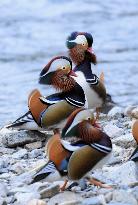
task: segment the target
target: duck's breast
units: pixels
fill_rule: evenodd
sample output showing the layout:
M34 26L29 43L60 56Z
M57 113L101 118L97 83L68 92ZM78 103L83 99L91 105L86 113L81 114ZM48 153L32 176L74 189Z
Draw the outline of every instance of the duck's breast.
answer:
M88 104L88 107L89 109L97 107L101 107L102 103L102 99L99 96L95 91L95 90L90 87L90 86L86 81L86 79L83 73L79 71L76 71L77 77L74 77L74 78L78 84L82 87L86 96Z

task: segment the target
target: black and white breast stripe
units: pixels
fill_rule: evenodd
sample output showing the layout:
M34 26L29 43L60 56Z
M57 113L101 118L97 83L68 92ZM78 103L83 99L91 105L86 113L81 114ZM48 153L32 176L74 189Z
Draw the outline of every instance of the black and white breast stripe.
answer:
M65 98L67 102L68 102L72 105L77 107L81 107L85 105L85 103L83 102L78 101L69 97L67 97Z
M108 147L103 145L101 145L97 143L93 143L92 145L91 143L91 147L92 147L98 150L99 151L100 151L107 154L111 152L112 151L112 147Z
M92 78L88 79L87 77L86 81L91 84L94 85L98 84L99 80L99 78L94 74L92 74Z

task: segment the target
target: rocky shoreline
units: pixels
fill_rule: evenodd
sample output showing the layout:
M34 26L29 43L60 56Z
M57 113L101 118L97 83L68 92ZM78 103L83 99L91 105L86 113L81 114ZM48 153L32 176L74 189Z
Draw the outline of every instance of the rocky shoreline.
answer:
M138 118L138 108L132 107L125 109L119 107L115 107L107 114L101 114L99 122L105 131L111 138L113 145L113 153L109 162L101 169L91 172L92 176L106 183L110 184L113 188L109 189L101 188L89 185L82 190L79 184L71 188L71 191L59 192L59 185L63 184L63 181L54 182L52 183L44 181L33 184L29 184L35 171L35 168L46 161L46 156L44 150L45 145L48 139L52 134L52 132L43 133L22 131L8 130L5 128L1 129L0 134L0 205L40 205L93 205L138 205L138 164L128 160L136 146L136 143L131 133L131 128L134 118Z

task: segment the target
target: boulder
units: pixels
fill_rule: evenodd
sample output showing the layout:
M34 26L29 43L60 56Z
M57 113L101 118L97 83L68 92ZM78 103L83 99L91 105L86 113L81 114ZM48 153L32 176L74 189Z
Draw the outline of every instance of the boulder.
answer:
M44 141L49 137L51 136L51 133L49 134L42 133L37 131L19 131L13 130L15 131L2 132L1 130L0 135L1 142L5 145L3 146L13 148L19 146L24 146L26 144L38 141Z
M66 192L60 193L58 194L53 197L48 201L48 205L59 204L63 204L61 205L68 203L68 205L69 205L70 202L70 204L77 203L73 205L76 205L78 205L79 202L80 204L83 199L79 194L70 192L68 191L64 191Z

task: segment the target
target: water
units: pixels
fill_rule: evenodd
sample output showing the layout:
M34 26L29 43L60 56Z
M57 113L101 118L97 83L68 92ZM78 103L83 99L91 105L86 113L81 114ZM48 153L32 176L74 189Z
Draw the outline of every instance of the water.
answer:
M94 71L98 74L103 70L105 74L105 83L108 91L116 102L123 106L131 104L138 104L138 0L115 0L103 0L105 1L97 0L38 0L40 1L32 0L0 0L0 77L0 126L10 121L14 120L26 111L27 111L27 96L32 89L37 87L41 89L46 96L50 91L37 84L37 82L39 73L48 60L55 55L62 54L66 54L65 39L71 31L86 31L91 32L94 38L94 43L93 47L99 62Z

